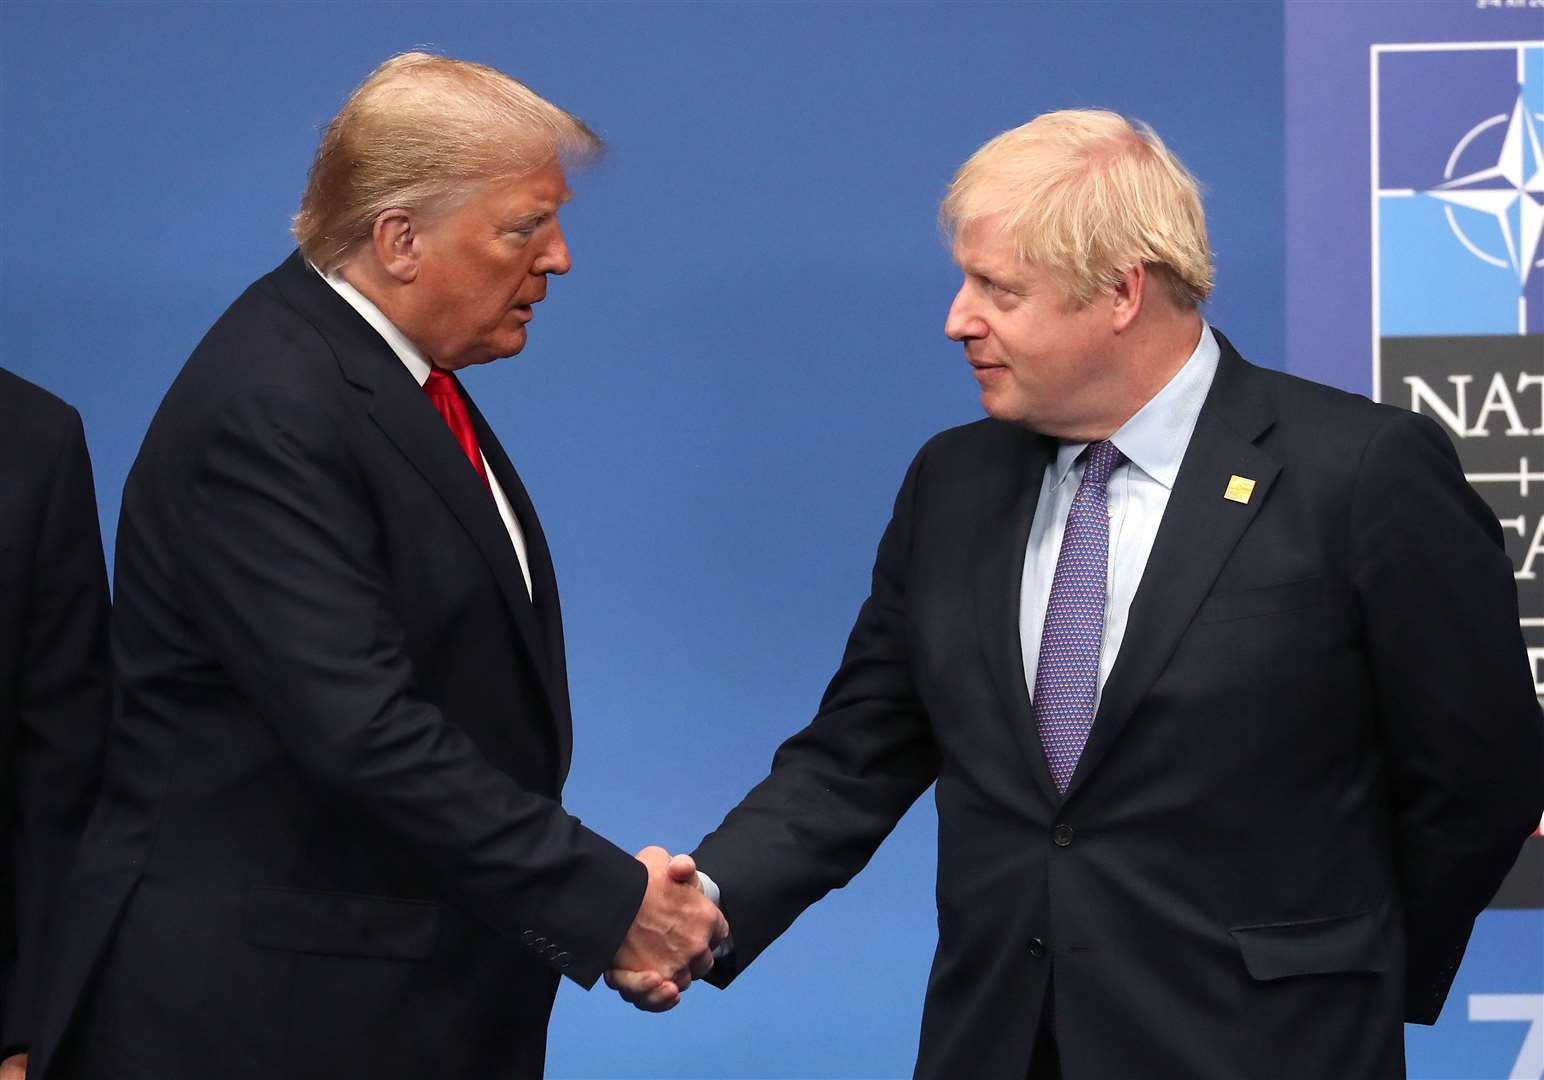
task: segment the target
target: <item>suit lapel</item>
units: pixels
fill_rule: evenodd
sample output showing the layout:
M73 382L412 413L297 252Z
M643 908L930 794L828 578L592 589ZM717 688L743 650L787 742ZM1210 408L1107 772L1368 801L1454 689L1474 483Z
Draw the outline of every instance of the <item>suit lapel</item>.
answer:
M507 606L545 684L551 680L543 636L509 537L490 493L439 416L404 367L400 379L388 377L378 381L370 412L373 420L433 488L472 539L495 578Z
M380 335L295 252L270 277L287 300L313 323L331 345L345 379L369 394L369 414L373 422L435 491L472 540L496 580L501 595L542 682L553 713L567 722L566 687L560 698L547 653L546 638L527 590L511 542L491 495L412 376ZM492 448L507 469L508 462L478 413L469 403L484 454L493 464ZM535 522L519 483L507 484L502 473L498 478L520 514L515 491L524 502L528 521Z
M1037 785L1054 805L1060 798L1048 768L1033 719L1022 654L1020 627L1020 591L1029 534L1046 468L1054 455L1057 441L1025 431L1015 431L1014 451L984 473L975 563L975 602L987 667L992 674L1011 729Z
M536 619L541 631L543 647L548 666L546 688L556 716L559 738L559 787L567 774L572 753L572 726L562 622L553 562L541 525L527 491L500 443L473 401L466 395L469 412L483 455L509 500L524 535Z
M1254 443L1271 425L1274 417L1254 371L1219 334L1221 353L1218 368L1178 474L1130 611L1120 653L1107 681L1090 735L1067 791L1070 799L1110 748L1167 663L1237 542L1265 504L1281 465ZM1251 478L1255 484L1246 504L1223 498L1232 476Z

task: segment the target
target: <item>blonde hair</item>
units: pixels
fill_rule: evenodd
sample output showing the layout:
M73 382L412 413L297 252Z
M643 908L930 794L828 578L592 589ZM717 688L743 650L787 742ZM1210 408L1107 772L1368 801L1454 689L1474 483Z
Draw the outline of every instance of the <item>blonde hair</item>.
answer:
M1208 297L1215 281L1198 183L1147 125L1104 110L1065 110L1044 114L983 144L958 170L940 209L940 222L951 238L970 222L1001 215L1000 228L1013 237L1019 258L1047 272L1071 306L1081 306L1118 284L1124 271L1139 263L1148 267L1178 307L1191 310Z
M291 230L306 258L326 273L339 268L370 236L376 216L390 207L436 211L471 193L482 181L531 173L556 157L566 162L596 160L605 144L581 121L494 68L421 52L409 52L393 57L376 68L352 94L324 132Z

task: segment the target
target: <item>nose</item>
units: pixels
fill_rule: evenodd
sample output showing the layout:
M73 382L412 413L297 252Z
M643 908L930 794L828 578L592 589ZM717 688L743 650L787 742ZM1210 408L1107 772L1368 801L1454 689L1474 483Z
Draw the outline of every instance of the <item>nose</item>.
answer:
M946 317L945 328L946 336L955 341L963 341L983 337L986 331L984 322L970 310L966 284L962 284L951 304Z
M551 223L551 233L547 244L539 257L533 264L532 273L537 274L566 274L570 269L572 264L571 255L560 225L555 217Z

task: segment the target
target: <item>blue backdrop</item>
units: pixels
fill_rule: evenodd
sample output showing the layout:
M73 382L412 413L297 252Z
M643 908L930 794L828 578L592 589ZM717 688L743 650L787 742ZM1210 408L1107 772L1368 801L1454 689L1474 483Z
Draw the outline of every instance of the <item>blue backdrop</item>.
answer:
M1103 105L1150 121L1205 183L1221 282L1208 314L1255 361L1283 366L1283 11L1279 4L705 4L32 4L7 2L0 16L0 362L75 403L87 423L109 556L122 481L153 410L183 359L227 302L290 250L287 229L319 131L354 85L386 55L420 46L499 66L583 117L610 142L609 159L581 178L564 217L576 268L553 284L523 355L470 373L467 382L527 481L555 552L565 610L577 737L569 807L622 845L689 848L765 770L775 745L810 716L865 590L873 551L906 462L931 432L979 416L975 383L941 325L957 279L933 219L951 170L986 138L1051 107ZM639 1016L608 993L561 992L548 1057L553 1077L895 1077L909 1075L934 929L932 806L919 805L854 885L812 910L727 993L699 987L667 1017Z

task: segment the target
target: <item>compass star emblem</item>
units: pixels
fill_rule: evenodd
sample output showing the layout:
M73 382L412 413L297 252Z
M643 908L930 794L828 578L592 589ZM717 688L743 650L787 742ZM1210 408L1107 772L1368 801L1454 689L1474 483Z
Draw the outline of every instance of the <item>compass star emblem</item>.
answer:
M1529 113L1521 92L1509 115L1500 113L1477 124L1455 146L1444 169L1444 183L1423 193L1450 205L1443 208L1449 225L1460 242L1473 254L1491 264L1513 270L1521 287L1525 286L1532 270L1544 260L1538 258L1544 230L1544 148L1541 144L1540 122L1544 117ZM1453 212L1454 205L1491 215L1497 222L1505 247L1505 259L1484 250L1464 232ZM1506 125L1499 155L1492 165L1454 178L1454 171L1473 139L1501 123Z

